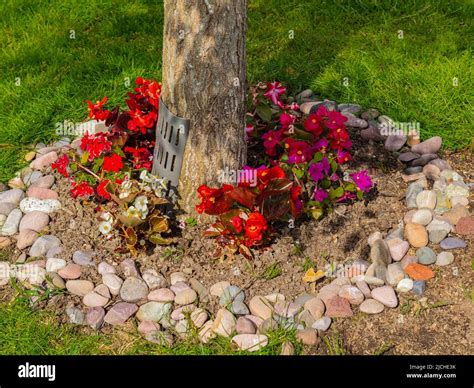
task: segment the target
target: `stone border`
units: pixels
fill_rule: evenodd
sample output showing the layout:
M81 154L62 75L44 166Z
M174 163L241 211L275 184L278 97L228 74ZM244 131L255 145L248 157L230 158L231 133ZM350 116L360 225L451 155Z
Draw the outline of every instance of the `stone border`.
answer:
M329 109L338 109L348 117L348 126L367 141L384 141L385 149L397 153L399 161L406 163L403 178L408 184L406 194L407 213L397 228L384 237L379 231L367 238L370 249L370 261L356 260L342 277L337 277L313 295L305 293L288 302L283 294L274 294L254 297L246 303L246 291L223 280L208 289L197 280L181 272L175 272L167 279L153 269L145 269L141 274L132 259L126 259L120 265L122 277L118 276L116 268L105 262L96 265L90 252L76 251L68 261L54 257L61 251L61 241L53 235L39 235L50 221L50 215L62 209L55 188L55 177L41 172L58 159L58 153L65 148L77 147L79 141L64 138L47 148L44 144L36 145L36 151L28 153L25 157L32 163L9 182L10 190L0 186L0 248L4 248L16 242L16 247L23 252L15 264L0 261L0 287L8 284L10 276L33 286L54 287L67 290L70 294L81 297L84 307L71 305L65 309L70 322L79 325L87 325L98 331L104 325L122 325L134 315L139 322L138 330L147 340L161 345L172 346L176 338L185 336L192 325L197 330L202 344L219 335L231 338L239 350L256 351L268 345L267 331L279 327L296 328L297 337L304 345L316 345L319 334L328 330L333 318L351 317L355 308L367 314L380 314L387 308L397 308L399 293L423 294L427 281L435 276L430 266L443 266L452 264L454 260L451 250L465 248L466 244L461 238L449 236L454 232L460 235L472 235L474 231L474 218L468 213L469 195L474 186L465 184L462 177L437 155L442 143L441 137L434 137L420 143L416 135L396 134L384 137L383 130L391 119L380 115L376 109L370 109L357 116L363 108L356 104L337 104L332 101L312 101L312 91L305 91L301 111L310 113L323 103ZM96 267L102 278L102 283L95 285L90 280L81 279L82 267ZM220 307L212 320L206 306L210 298L218 298ZM294 354L294 346L288 342L283 345L282 354ZM405 152L399 153L407 141L411 148ZM442 251L436 255L432 247L438 244ZM411 247L416 249L416 255L407 255ZM25 263L28 256L40 259Z

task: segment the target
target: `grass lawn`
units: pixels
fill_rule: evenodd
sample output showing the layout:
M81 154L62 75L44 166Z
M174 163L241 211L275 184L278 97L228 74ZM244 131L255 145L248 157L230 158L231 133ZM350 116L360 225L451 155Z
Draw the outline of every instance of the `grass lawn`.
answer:
M282 1L276 0L250 0L248 43L248 81L281 79L288 84L293 92L310 86L320 97L333 98L340 102L358 102L366 106L375 106L398 121L421 122L422 136L443 135L446 147L459 148L469 144L473 135L472 122L472 93L474 89L471 42L473 36L474 4L468 0L446 2L419 0L392 1L372 0L343 1L305 0ZM153 0L105 1L54 0L3 0L0 5L0 74L0 181L7 181L23 163L22 158L28 144L39 141L47 142L54 137L56 124L65 120L82 121L86 114L85 99L97 100L106 94L112 103L120 103L127 90L126 82L140 75L160 79L162 38L162 3ZM457 86L453 86L453 78L457 78Z
M220 355L237 354L276 355L280 354L282 343L288 341L295 343L295 349L299 353L302 347L296 343L295 332L281 329L267 334L269 339L269 345L260 351L251 353L232 350L232 345L229 338L219 337L205 345L199 343L196 333L192 336L170 348L156 345L142 339L135 328L124 330L119 327L109 334L93 334L91 329L78 326L58 324L56 317L52 312L42 310L34 311L22 300L16 300L9 304L0 304L0 355L164 355Z

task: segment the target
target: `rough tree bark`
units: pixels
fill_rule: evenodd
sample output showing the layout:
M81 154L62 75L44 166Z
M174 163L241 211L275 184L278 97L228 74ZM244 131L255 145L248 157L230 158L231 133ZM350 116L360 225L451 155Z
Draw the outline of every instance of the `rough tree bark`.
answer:
M246 61L246 23L247 0L164 0L163 85L161 96L168 109L177 116L190 119L191 127L186 145L179 187L179 204L184 211L195 215L195 206L198 200L196 190L200 184L205 183L209 185L217 184L219 171L226 168L234 170L242 167L246 160L245 129Z

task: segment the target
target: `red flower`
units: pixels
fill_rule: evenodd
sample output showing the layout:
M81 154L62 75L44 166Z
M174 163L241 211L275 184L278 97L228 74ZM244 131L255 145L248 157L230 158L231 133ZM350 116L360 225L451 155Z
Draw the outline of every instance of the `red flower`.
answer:
M123 164L122 158L121 156L117 154L113 154L112 156L106 156L104 159L103 165L102 167L104 171L111 172L118 172L122 169L124 165Z
M337 156L337 160L338 164L343 164L351 160L352 160L350 153L346 151L338 151Z
M210 188L203 184L197 190L197 191L201 198L201 203L195 206L198 213L206 212L208 214L221 214L230 208L232 204L232 200L228 199L224 196L225 192L235 189L230 185L224 184L221 189Z
M132 119L128 121L127 126L128 129L133 132L141 132L142 134L146 134L148 128L153 128L156 122L157 118L157 113L152 111L143 113L142 110L137 108L137 109L130 110L129 115Z
M267 90L264 94L265 97L271 100L273 104L277 105L278 104L279 96L285 93L286 89L280 82L276 81L277 82L272 82L267 84Z
M311 113L306 119L304 122L304 127L307 131L312 133L316 136L320 136L323 131L323 130L318 119L318 118L317 114L313 113Z
M70 191L72 196L75 198L83 198L88 197L94 195L94 190L88 183L84 181L79 184L73 183L73 187Z
M294 185L291 189L290 196L291 210L292 214L295 218L299 215L302 210L303 206L302 201L300 198L301 193L302 189L301 186Z
M243 227L243 220L239 216L235 216L231 218L231 222L236 232L236 233L240 233L242 231Z
M288 163L292 164L297 163L303 163L308 161L311 159L311 155L310 148L306 142L293 139L286 139L285 142L285 148L288 152Z
M89 114L89 118L94 118L101 121L103 120L107 120L111 112L103 109L103 105L107 102L108 98L104 97L102 100L98 101L94 104L89 100L86 101L86 102L88 106Z
M278 166L274 166L274 167L257 170L257 177L259 184L258 186L261 191L265 189L269 182L274 179L282 179L286 177L285 173L282 168Z
M84 136L81 141L81 149L89 153L89 161L91 161L98 157L103 153L110 151L112 144L110 140L108 139L107 134L101 132L91 136L87 132Z
M51 165L51 167L57 171L60 174L67 178L69 175L67 171L67 167L69 166L69 157L65 154L63 154L56 162Z
M151 151L147 148L143 147L124 147L124 152L131 153L133 158L132 161L133 168L138 170L143 168L149 171L151 170L153 162L153 155ZM150 149L152 146L150 144Z
M98 195L105 199L111 199L111 197L109 193L106 189L106 187L110 181L111 180L104 180L100 182L96 189Z
M259 212L251 212L246 222L245 227L245 233L247 238L252 242L259 241L263 239L263 234L268 228L267 222L264 216Z
M277 131L271 130L262 135L262 139L264 140L263 145L265 149L266 154L270 156L275 156L276 154L276 147L282 139L283 136L282 131Z
M296 118L296 117L285 112L281 114L279 119L280 123L280 124L283 128L287 128L295 122Z
M345 122L347 121L347 118L340 113L341 112L333 111L329 111L327 114L327 118L325 122L326 127L330 129L335 129L343 127Z

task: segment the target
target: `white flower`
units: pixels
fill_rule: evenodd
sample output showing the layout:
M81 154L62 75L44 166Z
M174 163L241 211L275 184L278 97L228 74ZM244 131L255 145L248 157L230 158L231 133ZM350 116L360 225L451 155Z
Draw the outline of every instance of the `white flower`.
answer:
M141 213L140 212L136 207L132 206L131 206L127 209L126 216L131 217L141 217Z
M103 212L100 217L103 220L107 222L112 222L113 218L111 213L109 212Z
M99 231L103 234L107 236L109 236L111 231L112 231L112 223L108 221L104 221L99 224Z
M134 204L137 210L141 212L141 213L148 212L148 206L147 208L148 201L147 197L143 195L138 197L137 197L134 202Z

